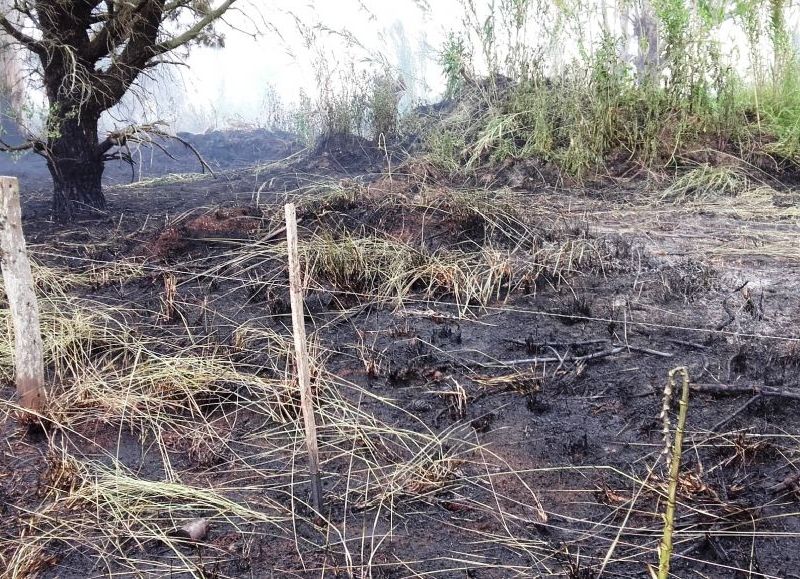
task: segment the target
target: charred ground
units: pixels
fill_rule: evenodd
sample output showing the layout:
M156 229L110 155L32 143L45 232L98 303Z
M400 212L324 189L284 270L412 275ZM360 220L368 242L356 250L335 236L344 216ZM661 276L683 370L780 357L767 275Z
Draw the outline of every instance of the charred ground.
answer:
M726 173L723 180L606 179L595 187L552 186L539 167L516 166L456 183L420 155L398 162L365 145L330 143L309 152L271 136L222 135L203 152L219 165L216 177L174 172L108 188L109 215L61 227L47 221L47 182L29 174L25 224L41 294L52 401L48 428L38 436L23 431L14 418L10 337L4 338L0 356L4 377L0 490L6 522L0 532L0 563L8 577L168 576L231 577L645 577L657 558L666 488L661 410L667 372L678 366L688 367L693 387L680 481L674 571L678 577L790 577L800 565L798 495L800 345L794 321L800 300L797 192L759 169ZM324 521L311 516L292 359L282 204L298 203L326 496ZM188 542L175 530L197 517L210 520L210 533L199 543ZM251 137L253 154L223 157Z

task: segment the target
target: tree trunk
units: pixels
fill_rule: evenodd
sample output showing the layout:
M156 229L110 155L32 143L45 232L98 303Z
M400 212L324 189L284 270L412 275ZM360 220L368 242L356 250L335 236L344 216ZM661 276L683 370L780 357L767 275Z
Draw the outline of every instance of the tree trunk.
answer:
M102 176L104 168L103 154L100 150L97 130L99 117L77 109L72 114L52 113L49 124L51 133L47 146L47 163L54 185L52 210L54 219L65 220L71 219L76 210L105 210L106 204L102 188Z
M633 29L638 48L636 60L637 78L640 84L650 84L658 81L662 69L659 22L650 0L642 0L638 5L638 11L634 14Z
M11 38L4 32L0 30L0 97L4 100L3 104L8 106L8 111L0 110L0 115L12 114L15 118L22 114L25 84L22 68L23 61L20 51L15 49ZM12 0L0 0L0 12L11 18ZM14 24L19 25L21 20L17 18Z

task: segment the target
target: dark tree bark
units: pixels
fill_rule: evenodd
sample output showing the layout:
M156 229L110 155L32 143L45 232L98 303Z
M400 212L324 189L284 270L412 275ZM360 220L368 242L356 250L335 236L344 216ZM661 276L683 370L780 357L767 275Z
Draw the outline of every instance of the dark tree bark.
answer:
M48 141L46 149L47 165L53 180L53 217L63 221L72 218L75 210L105 210L106 203L102 188L102 176L104 168L104 159L99 146L98 129L98 119L93 115L85 115L81 118L61 118L57 114L50 122L56 125L51 130L52 135Z

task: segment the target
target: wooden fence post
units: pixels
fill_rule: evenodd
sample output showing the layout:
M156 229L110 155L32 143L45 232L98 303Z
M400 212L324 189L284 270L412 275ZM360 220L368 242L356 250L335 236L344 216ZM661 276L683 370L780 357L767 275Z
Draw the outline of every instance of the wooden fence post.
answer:
M19 189L19 184L17 178L0 176L0 261L8 305L14 329L15 340L14 351L16 387L20 405L24 408L39 413L44 406L46 395L45 391L43 351L38 304L34 289L34 284L22 229Z
M319 456L314 413L313 395L310 383L310 372L304 318L304 304L303 300L301 274L298 251L298 239L295 204L285 204L286 227L288 254L291 306L296 360L301 399L301 407L304 419L306 445L308 450L312 489L312 503L318 515L322 515L322 492L319 468Z

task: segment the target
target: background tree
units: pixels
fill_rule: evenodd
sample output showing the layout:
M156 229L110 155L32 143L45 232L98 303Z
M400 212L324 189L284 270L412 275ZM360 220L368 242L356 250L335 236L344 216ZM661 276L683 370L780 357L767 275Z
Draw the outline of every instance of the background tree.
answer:
M23 91L23 71L22 62L18 51L13 50L13 40L0 28L0 116L7 113L18 112L22 105ZM4 14L10 11L12 0L0 0L0 14Z
M238 0L13 0L5 11L0 7L0 27L12 41L35 55L49 107L45 136L19 144L0 143L0 150L9 151L31 149L44 156L54 184L53 211L55 219L71 218L75 205L104 210L105 199L102 189L102 177L105 161L120 158L120 149L128 140L142 135L142 128L112 133L101 141L98 135L98 124L102 113L119 103L140 75L166 62L177 50L195 43L221 46L223 39L213 27Z

